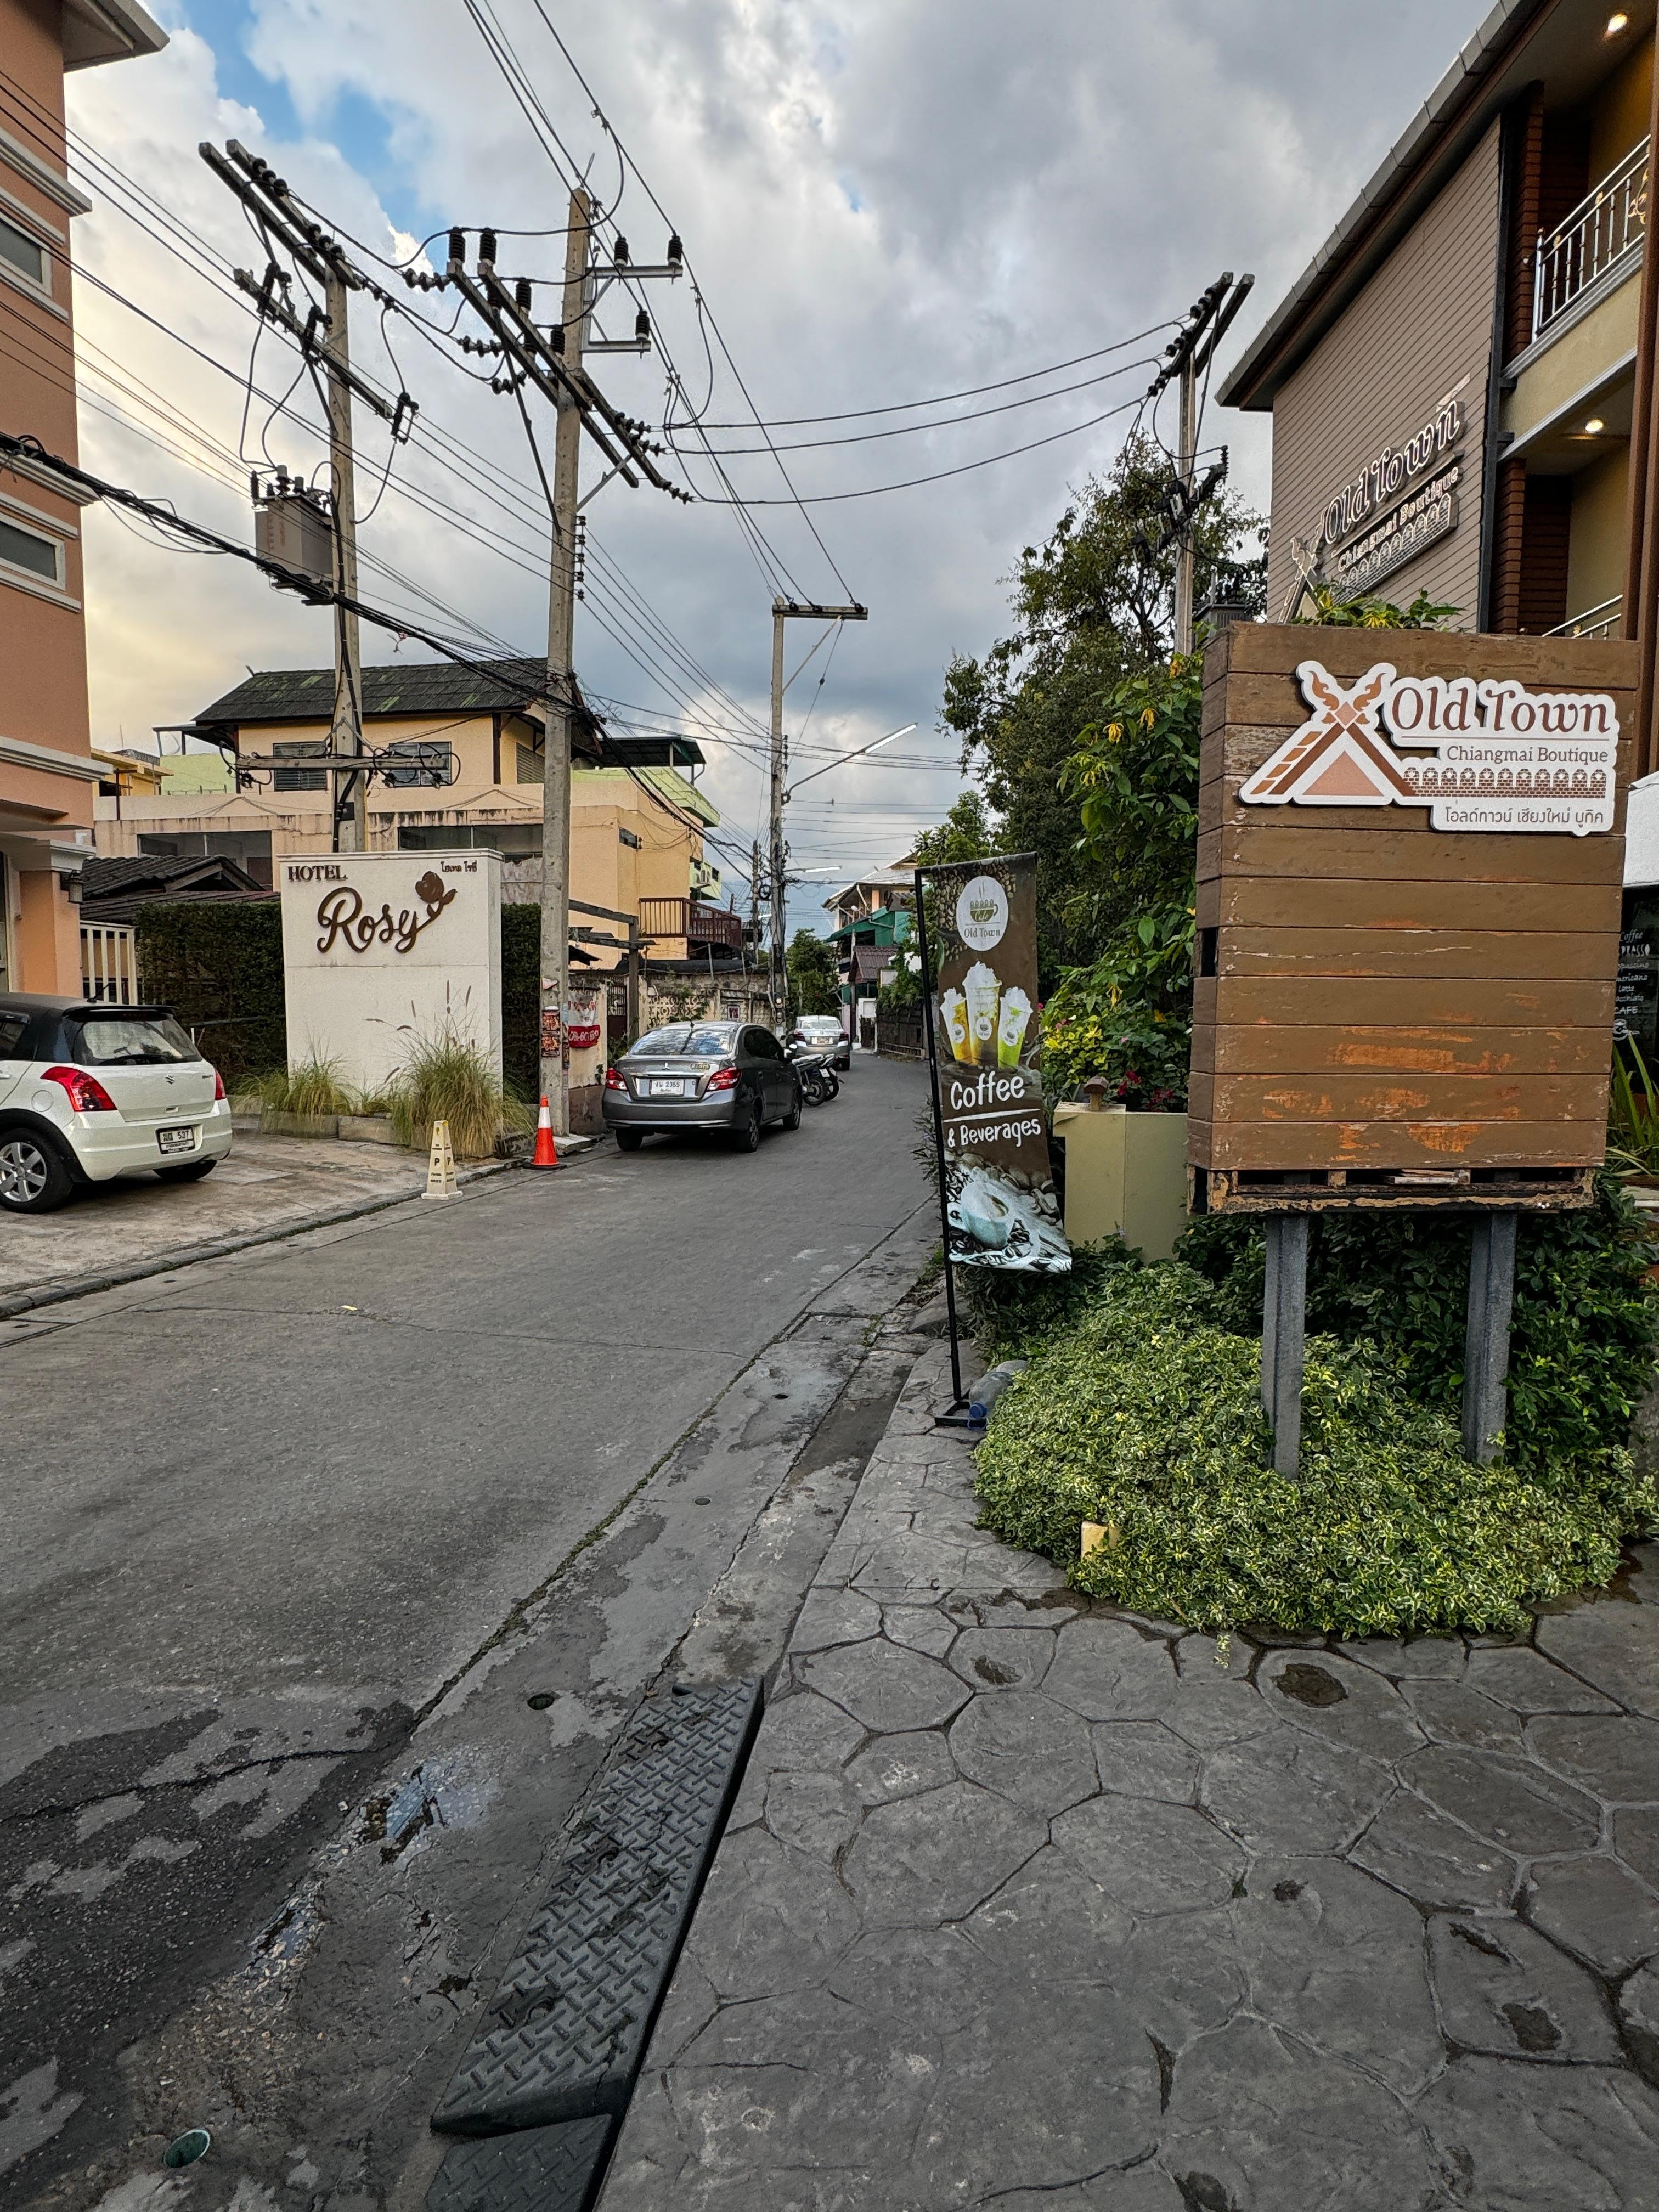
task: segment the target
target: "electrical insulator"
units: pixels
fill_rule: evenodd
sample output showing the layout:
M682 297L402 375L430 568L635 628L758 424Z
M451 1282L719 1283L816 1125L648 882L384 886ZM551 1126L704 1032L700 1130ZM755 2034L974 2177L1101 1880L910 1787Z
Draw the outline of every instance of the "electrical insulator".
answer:
M677 268L682 265L684 258L683 242L677 233L671 235L667 247L666 258L669 264Z
M532 289L529 280L521 278L516 283L514 295L516 307L522 312L528 313L532 305Z
M629 259L629 251L628 242L624 236L618 234L616 240L613 252L613 261L618 267L627 265Z
M550 333L550 340L552 351L556 356L562 356L565 350L565 336L562 325L554 325Z
M648 343L651 336L651 326L648 313L642 308L636 313L635 338L642 343Z
M478 265L481 270L487 268L493 269L495 261L497 243L496 235L492 229L485 229L480 232L478 251Z

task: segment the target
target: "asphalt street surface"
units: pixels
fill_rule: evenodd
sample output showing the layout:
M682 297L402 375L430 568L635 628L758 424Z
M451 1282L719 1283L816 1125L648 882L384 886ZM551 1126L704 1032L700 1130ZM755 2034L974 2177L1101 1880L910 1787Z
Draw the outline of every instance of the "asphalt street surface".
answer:
M913 1149L925 1088L919 1069L860 1061L836 1101L745 1157L701 1142L654 1140L629 1158L606 1146L556 1176L501 1176L447 1204L410 1206L0 1324L0 1458L7 1472L0 1621L0 2199L9 2206L374 2207L419 2202L422 2154L408 2164L448 2047L490 1984L489 1949L625 1711L697 1621L701 1666L760 1664L769 1635L761 1572L698 1614L768 1508L771 1560L833 1526L905 1368L874 1334L936 1239ZM181 2188L158 2164L171 2133L210 2124L216 2148Z

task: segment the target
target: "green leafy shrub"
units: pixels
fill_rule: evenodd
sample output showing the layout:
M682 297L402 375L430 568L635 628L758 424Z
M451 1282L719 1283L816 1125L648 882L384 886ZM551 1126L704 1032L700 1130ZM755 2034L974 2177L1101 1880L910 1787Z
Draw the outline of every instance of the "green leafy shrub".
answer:
M158 902L140 906L134 924L138 965L146 1000L171 1006L179 1021L197 1034L202 1049L235 1091L250 1074L286 1066L287 1043L280 903L272 900Z
M955 1271L957 1299L977 1346L988 1364L1008 1358L1030 1358L1054 1339L1078 1327L1097 1306L1109 1279L1118 1271L1139 1266L1121 1238L1115 1237L1096 1244L1073 1247L1072 1270L1058 1275L1030 1275L981 1267L960 1266Z
M1519 1225L1509 1382L1508 1456L1521 1468L1538 1470L1622 1447L1635 1406L1651 1381L1659 1310L1644 1279L1651 1255L1638 1217L1613 1176L1601 1176L1593 1208L1555 1215L1524 1215ZM1308 1327L1350 1345L1369 1340L1397 1370L1413 1398L1456 1419L1462 1387L1470 1227L1467 1216L1440 1212L1401 1215L1356 1213L1318 1217L1309 1245ZM1263 1270L1262 1232L1245 1218L1222 1216L1194 1221L1180 1254L1217 1288L1216 1316L1224 1327L1251 1335L1260 1332Z
M531 1099L538 1096L540 1085L541 911L539 905L504 903L500 913L502 958L502 1061L507 1084L520 1097Z
M1410 1397L1398 1372L1374 1349L1314 1335L1308 1341L1300 1479L1273 1473L1259 1395L1259 1342L1217 1325L1215 1289L1192 1268L1175 1263L1108 1269L1087 1316L1038 1352L1027 1373L998 1401L977 1458L984 1523L1009 1540L1064 1563L1076 1586L1143 1613L1212 1629L1269 1626L1289 1632L1402 1633L1462 1626L1491 1632L1520 1626L1526 1605L1612 1576L1623 1536L1653 1522L1659 1499L1620 1451L1597 1453L1588 1464L1529 1473L1509 1462L1470 1468L1447 1415ZM1107 1544L1079 1557L1083 1521L1105 1525Z
M1190 1051L1190 1023L1186 1014L1135 1003L1111 1010L1083 1011L1069 1000L1060 1010L1048 1009L1043 1024L1042 1073L1046 1096L1055 1101L1074 1098L1086 1079L1098 1074L1108 1080L1111 1098L1136 1110L1181 1110L1187 1102Z

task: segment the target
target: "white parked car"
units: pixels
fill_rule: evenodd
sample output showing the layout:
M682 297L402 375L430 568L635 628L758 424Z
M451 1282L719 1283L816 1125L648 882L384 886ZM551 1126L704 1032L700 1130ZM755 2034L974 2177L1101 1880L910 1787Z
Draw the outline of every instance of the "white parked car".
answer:
M143 1170L167 1181L196 1181L207 1175L232 1146L231 1109L222 1079L168 1011L30 994L0 994L0 1211L40 1213L63 1205L80 1185Z

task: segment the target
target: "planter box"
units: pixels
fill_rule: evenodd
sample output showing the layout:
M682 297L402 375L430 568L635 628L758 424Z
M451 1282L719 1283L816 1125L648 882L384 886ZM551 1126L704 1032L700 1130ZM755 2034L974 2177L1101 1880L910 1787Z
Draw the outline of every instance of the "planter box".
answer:
M1054 1109L1054 1133L1066 1146L1064 1226L1073 1245L1088 1244L1116 1234L1149 1261L1168 1257L1188 1225L1186 1199L1187 1115L1183 1113L1132 1112L1119 1105L1097 1111L1080 1103L1064 1103Z
M398 1142L389 1117L376 1115L343 1115L338 1117L337 1134L342 1140L396 1146Z
M259 1115L259 1133L334 1139L339 1137L341 1117L337 1115L299 1114L266 1109Z

